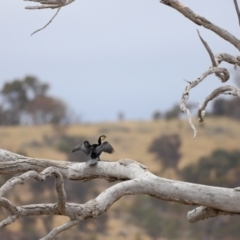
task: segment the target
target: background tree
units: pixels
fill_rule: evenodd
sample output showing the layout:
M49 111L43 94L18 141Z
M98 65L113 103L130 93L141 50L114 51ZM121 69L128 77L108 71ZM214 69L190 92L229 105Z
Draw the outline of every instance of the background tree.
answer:
M179 151L179 149L181 145L181 140L179 136L180 135L175 134L173 135L165 135L155 139L152 143L149 148L149 152L153 153L155 154L157 159L161 161L164 169L165 168L170 167L170 168L177 169L178 163L181 157L181 155Z
M14 80L10 82L5 83L0 93L2 98L2 105L0 110L1 116L1 124L6 125L17 125L22 123L35 124L44 124L49 123L58 124L64 122L66 119L67 112L67 108L65 104L60 100L53 97L46 95L49 88L49 84L40 82L36 77L31 76L27 76L21 80Z

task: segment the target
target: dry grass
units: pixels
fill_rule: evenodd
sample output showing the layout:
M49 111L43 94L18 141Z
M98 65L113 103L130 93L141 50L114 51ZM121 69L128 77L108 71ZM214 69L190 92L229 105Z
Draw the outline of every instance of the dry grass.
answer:
M21 151L32 157L66 160L66 155L58 151L44 142L44 137L58 137L63 133L70 136L82 136L91 141L97 141L99 134L104 134L108 136L107 140L112 144L116 152L112 155L104 154L104 160L115 161L124 158L130 158L142 163L148 167L150 171L159 172L161 169L161 164L155 160L155 156L148 152L149 147L153 140L161 135L172 134L179 134L182 142L180 150L182 155L179 167L182 168L189 164L195 163L201 157L209 155L216 149L234 150L239 148L240 127L238 122L224 118L207 118L205 123L201 127L197 122L198 132L197 138L193 140L193 133L189 126L187 121L183 120L161 121L151 122L153 121L107 123L83 125L72 125L65 128L56 129L49 125L32 127L28 126L12 127L0 127L0 140L1 148L17 152ZM136 239L131 237L136 235L140 230L142 239L149 239L145 233L135 226L127 226L123 219L119 219L113 216L110 209L108 213L110 217L108 222L109 230L107 236L98 236L98 239L125 239L123 229L127 229L131 236L127 239ZM123 207L124 204L128 205L132 200L126 198L115 204L112 209ZM54 217L54 226L64 223L66 219L61 217ZM174 171L168 170L162 174L171 178L175 178ZM19 230L20 226L16 221L10 228L14 231ZM39 224L40 229L44 227ZM28 196L27 191L25 196Z

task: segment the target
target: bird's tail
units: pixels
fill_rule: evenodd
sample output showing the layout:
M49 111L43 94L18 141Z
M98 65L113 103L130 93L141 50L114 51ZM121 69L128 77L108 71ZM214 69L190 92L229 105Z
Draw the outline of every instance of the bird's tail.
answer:
M93 166L97 164L98 160L97 158L93 159L90 159L86 161L86 165L89 166Z

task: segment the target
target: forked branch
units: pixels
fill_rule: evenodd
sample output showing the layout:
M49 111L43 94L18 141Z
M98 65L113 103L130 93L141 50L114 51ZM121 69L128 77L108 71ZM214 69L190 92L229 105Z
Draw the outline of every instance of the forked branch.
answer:
M61 232L66 230L80 222L90 218L95 218L108 210L113 204L121 198L126 195L147 194L153 197L166 201L177 202L177 203L198 206L204 206L210 209L215 209L215 212L209 211L203 215L199 213L198 217L190 212L188 218L190 222L200 220L209 217L213 217L224 214L240 214L240 209L239 200L240 196L240 192L233 189L214 187L182 182L161 178L153 174L144 166L130 159L123 159L117 162L108 162L100 161L95 167L88 166L84 163L73 163L62 161L44 160L25 157L0 149L0 172L1 174L26 172L21 175L8 180L0 189L1 198L0 199L0 204L9 210L10 216L0 223L0 228L16 220L17 218L27 216L52 215L66 215L70 220L61 226L54 229L42 239L47 240L51 239ZM30 178L34 178L38 180L43 180L54 174L56 181L57 203L32 204L15 207L13 203L2 197L6 193L11 190L17 184L25 182ZM107 189L94 199L90 200L84 204L66 202L66 198L63 181L63 178L84 180L96 178L111 179L115 179L122 181Z
M221 74L223 80L226 81L229 79L229 73L227 69L225 68L220 68L214 67L212 68L211 68L205 72L198 78L195 80L191 82L189 80L188 84L189 83L185 88L184 92L183 92L180 104L180 109L187 114L189 123L192 128L194 132L194 138L196 137L197 131L195 127L192 122L190 110L186 107L186 104L189 98L190 94L190 90L195 87L200 83L208 76L214 73L217 74Z
M57 8L58 9L57 11L51 19L41 28L35 31L31 34L31 36L40 31L46 28L53 20L58 14L61 8L72 3L75 0L23 0L26 1L40 3L40 5L30 6L25 7L25 9L33 10L40 9L53 9Z

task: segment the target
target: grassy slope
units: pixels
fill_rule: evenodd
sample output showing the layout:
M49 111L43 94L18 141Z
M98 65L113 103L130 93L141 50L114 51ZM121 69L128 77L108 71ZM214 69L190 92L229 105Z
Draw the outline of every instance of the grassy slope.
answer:
M200 126L197 122L198 134L196 139L192 139L193 133L189 126L187 121L179 120L152 122L130 122L108 123L81 125L73 125L66 128L55 129L51 126L42 126L34 127L30 126L12 127L0 127L0 146L5 149L17 152L21 151L29 156L41 158L45 158L62 160L66 160L66 155L58 151L44 142L45 137L59 137L59 134L63 133L70 136L84 136L88 139L96 139L100 134L104 134L108 136L108 141L114 146L115 150L114 155L105 154L102 159L113 161L123 158L130 158L142 163L148 167L150 171L158 172L161 168L159 162L155 161L155 155L148 153L148 149L153 140L163 134L178 134L181 136L182 144L180 149L182 156L179 167L182 168L187 165L195 162L201 157L209 155L212 151L219 148L227 150L239 149L238 141L240 134L239 127L239 123L225 118L207 118L205 124ZM116 226L111 227L104 239L113 239L126 225L122 220L112 216L110 221L108 221L108 226ZM119 203L115 204L112 208L118 208L132 200L128 197L126 200L122 199ZM172 171L167 171L162 174L166 177L177 178ZM135 227L127 226L130 231L134 237L139 230ZM61 222L66 222L65 218L60 217L55 219L56 227ZM26 189L21 199L26 204L26 199L30 196ZM10 228L15 231L19 230L19 225L16 223ZM39 221L39 230L44 229ZM107 214L111 214L111 209ZM144 239L148 239L145 235Z

